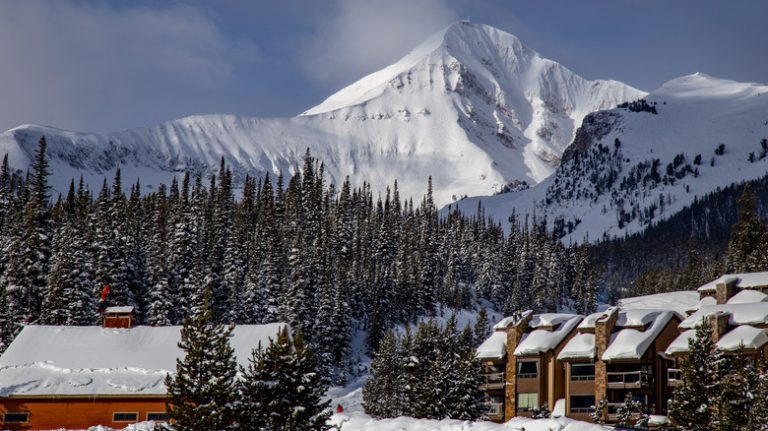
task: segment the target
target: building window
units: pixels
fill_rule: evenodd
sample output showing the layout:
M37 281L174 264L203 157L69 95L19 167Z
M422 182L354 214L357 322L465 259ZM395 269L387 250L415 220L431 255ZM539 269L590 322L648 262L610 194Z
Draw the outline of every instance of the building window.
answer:
M518 411L526 412L539 409L539 393L519 393L517 396L517 407L516 405Z
M29 423L29 412L8 412L4 414L3 420L5 424L12 423Z
M168 414L165 412L148 412L147 415L147 421L168 421L169 419Z
M595 369L594 364L588 363L583 364L579 363L572 363L570 367L571 367L571 381L577 381L594 380L594 375Z
M518 363L517 376L519 378L536 378L538 373L538 362L530 361L523 361Z
M113 415L113 422L138 422L138 412L114 412Z
M570 413L589 413L594 408L595 402L595 398L592 394L588 396L570 396Z

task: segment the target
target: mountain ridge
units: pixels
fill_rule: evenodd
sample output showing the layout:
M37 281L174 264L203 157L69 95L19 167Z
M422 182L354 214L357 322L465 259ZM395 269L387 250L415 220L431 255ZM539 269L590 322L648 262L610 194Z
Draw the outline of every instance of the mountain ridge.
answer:
M82 175L93 188L120 166L126 185L140 177L147 191L186 170L204 175L216 172L222 157L232 169L237 183L247 175L296 171L307 148L324 163L331 182L340 183L347 175L356 183L365 181L381 192L397 179L402 197L420 197L423 193L431 175L438 205L448 203L462 196L486 194L501 190L510 181L537 183L553 171L584 115L594 110L642 97L645 93L614 81L588 81L525 47L515 36L488 26L460 22L443 29L398 62L380 72L381 79L371 84L369 74L362 96L354 83L295 118L262 118L225 115L190 116L152 126L107 133L81 133L34 125L17 127L0 134L0 153L8 152L12 166L21 169L28 167L34 147L42 134L48 139L55 190L64 193L71 177Z

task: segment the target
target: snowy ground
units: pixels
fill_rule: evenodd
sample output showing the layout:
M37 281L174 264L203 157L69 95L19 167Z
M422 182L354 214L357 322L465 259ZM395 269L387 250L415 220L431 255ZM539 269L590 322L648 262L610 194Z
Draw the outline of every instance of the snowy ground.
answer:
M611 428L565 418L549 419L540 419L536 420L524 418L514 418L507 423L501 424L483 421L473 422L454 420L438 420L416 419L403 417L392 419L377 420L362 413L351 413L347 414L335 414L330 421L342 431L476 431L603 431Z
M602 431L610 429L602 426L565 418L547 419L539 419L515 418L504 424L500 424L484 421L473 422L454 420L437 420L417 419L404 417L378 420L360 412L340 414L334 414L330 420L335 430L346 431L483 431ZM126 427L121 431L151 431L155 429L153 422L143 422ZM91 427L88 431L113 431L110 427Z

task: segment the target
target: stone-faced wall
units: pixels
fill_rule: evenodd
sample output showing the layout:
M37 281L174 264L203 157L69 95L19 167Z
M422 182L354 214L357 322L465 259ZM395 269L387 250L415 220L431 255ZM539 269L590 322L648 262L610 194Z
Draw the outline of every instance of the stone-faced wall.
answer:
M618 318L618 307L613 307L606 311L605 315L600 317L596 322L595 331L595 340L597 357L595 363L595 403L598 404L603 399L607 397L607 364L601 359L610 342L610 338Z
M522 338L522 336L525 332L532 317L532 313L527 313L522 319L517 322L510 324L506 329L507 334L506 353L507 360L506 369L505 402L505 422L516 415L516 384L517 362L514 352Z

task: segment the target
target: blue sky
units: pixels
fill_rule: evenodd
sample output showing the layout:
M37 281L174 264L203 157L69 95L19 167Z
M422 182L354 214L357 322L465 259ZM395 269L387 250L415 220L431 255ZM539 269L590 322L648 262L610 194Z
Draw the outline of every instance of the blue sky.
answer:
M29 122L76 130L106 131L153 124L191 114L220 113L260 116L288 116L300 113L347 84L398 59L428 35L461 18L493 25L518 36L525 44L587 78L615 79L649 91L672 78L698 71L733 80L768 82L768 1L663 0L625 1L569 0L549 1L517 0L340 0L186 1L0 0L0 131Z

